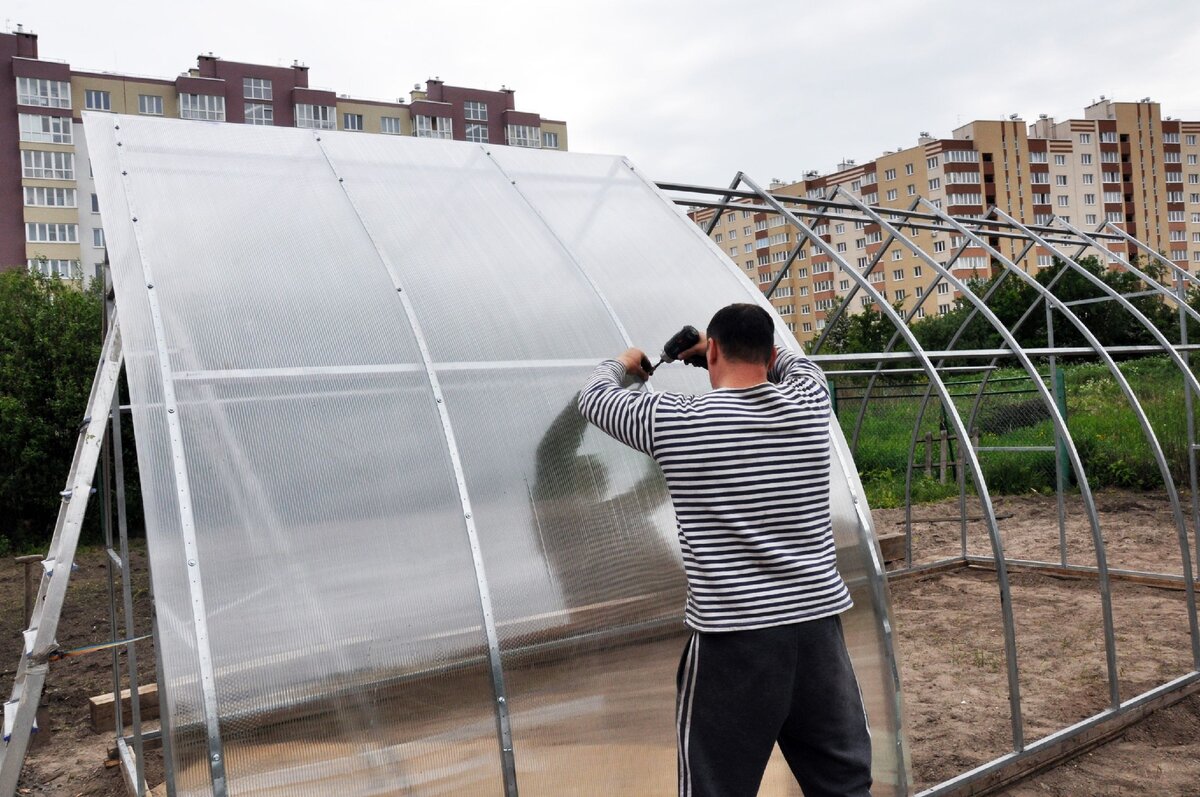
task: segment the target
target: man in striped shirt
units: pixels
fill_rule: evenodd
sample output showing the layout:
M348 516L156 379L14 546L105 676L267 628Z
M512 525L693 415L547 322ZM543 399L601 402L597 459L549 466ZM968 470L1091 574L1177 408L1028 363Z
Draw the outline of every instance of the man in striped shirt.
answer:
M830 398L823 374L809 359L773 346L774 323L758 304L734 304L716 312L699 344L678 358L705 355L713 391L700 396L623 389L626 376L647 380L645 353L635 348L598 365L579 397L580 413L610 436L654 458L662 469L675 509L688 585L685 620L693 632L684 650L677 680L677 720L680 797L754 797L776 741L807 797L867 797L871 786L870 737L858 685L846 651L839 614L852 606L848 590L837 570L830 511Z

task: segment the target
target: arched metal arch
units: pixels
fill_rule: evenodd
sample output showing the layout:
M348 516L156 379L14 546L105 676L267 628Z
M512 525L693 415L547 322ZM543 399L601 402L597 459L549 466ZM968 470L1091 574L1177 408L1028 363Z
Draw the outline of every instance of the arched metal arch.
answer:
M979 489L983 513L990 537L1000 590L1001 608L1003 619L1013 745L1016 750L1023 749L1024 743L1020 703L1020 686L1017 668L1015 634L1006 562L996 517L976 453L971 448L964 448L969 467ZM830 246L817 236L810 227L775 198L742 173L738 176L763 200L809 237L815 246L837 263L844 273L879 304L881 310L901 332L943 401L951 409L950 416L961 439L967 439L968 435L960 417L953 410L952 400L936 368L914 335L897 312L883 298L867 279L848 263Z
M1186 528L1176 488L1160 444L1136 395L1111 356L1095 336L1071 310L1048 289L972 231L925 200L921 200L923 205L939 215L943 221L973 240L1006 269L1036 290L1076 328L1106 365L1129 402L1147 439L1167 489L1179 534L1188 607L1194 668L1200 669L1200 631L1197 627L1196 606ZM998 217L1022 229L1034 240L1066 261L1069 266L1093 279L1099 288L1121 303L1143 324L1153 327L1147 319L1108 285L1068 258L1027 227L1021 225L1001 211L997 211ZM1176 362L1181 363L1178 354L1155 327L1155 336ZM1184 378L1195 386L1196 378L1189 371Z
M1064 440L1068 457L1079 476L1080 489L1090 524L1099 573L1099 585L1101 596L1110 703L1113 708L1119 707L1120 700L1110 584L1105 546L1093 497L1082 462L1063 416L1033 363L1013 334L975 293L948 269L909 240L904 239L904 243L923 261L954 287L999 334L1012 351L1030 378L1050 416L1056 431ZM894 228L876 212L851 196L844 194L847 200L885 229L894 232ZM969 436L960 438L960 449L970 448ZM962 426L961 417L957 425Z

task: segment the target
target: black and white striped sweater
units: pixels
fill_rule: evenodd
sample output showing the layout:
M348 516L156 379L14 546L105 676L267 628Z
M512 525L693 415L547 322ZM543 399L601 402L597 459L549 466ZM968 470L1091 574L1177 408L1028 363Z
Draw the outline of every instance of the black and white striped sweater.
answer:
M852 605L848 590L837 569L829 503L831 455L829 393L821 370L804 356L780 349L766 382L749 388L720 388L699 396L627 390L620 385L625 373L622 363L609 359L599 364L579 396L579 410L591 422L621 442L653 457L662 469L674 504L688 584L686 623L704 632L749 630L821 618L844 611Z

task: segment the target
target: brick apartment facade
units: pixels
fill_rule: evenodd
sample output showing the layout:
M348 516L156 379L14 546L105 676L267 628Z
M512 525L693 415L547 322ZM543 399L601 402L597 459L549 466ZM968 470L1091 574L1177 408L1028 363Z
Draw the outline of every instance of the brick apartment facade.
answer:
M37 35L20 30L0 35L0 268L26 267L57 276L93 276L104 255L103 228L91 178L80 119L84 110L260 125L289 126L483 142L562 150L567 150L567 124L515 109L515 92L507 87L496 91L447 85L437 78L413 89L408 102L360 99L310 87L308 66L278 67L224 60L211 54L198 56L197 65L178 77L166 79L72 69L69 64L39 59Z
M1044 116L1030 126L1020 119L974 121L955 130L951 138L937 139L923 133L914 147L888 152L868 163L845 162L831 174L807 173L801 181L772 183L772 189L779 194L820 198L835 185L873 206L906 208L920 196L956 216L980 216L994 205L1026 224L1046 224L1055 214L1086 231L1110 220L1184 267L1200 272L1200 123L1163 118L1158 102L1117 102L1103 97L1086 108L1083 118L1059 122ZM827 310L852 287L848 278L839 275L828 256L805 250L779 285L771 300L801 342L813 340L823 328ZM799 239L779 218L743 211L725 211L713 231L714 241L765 291ZM870 278L887 299L911 310L937 276L904 247L891 247ZM819 228L825 239L850 263L863 269L884 244L878 225L832 220ZM945 264L963 243L947 233L919 231L913 239ZM981 249L968 247L954 261L954 274L961 278L990 276L990 262ZM945 282L917 314L948 312L954 305L955 294ZM1050 266L1052 255L1038 246L1020 261L1028 271ZM1014 260L1020 254L1017 242L996 238L997 249ZM714 212L706 210L692 214L699 224L706 225ZM850 310L859 311L869 303L861 296ZM1127 255L1123 245L1113 249Z

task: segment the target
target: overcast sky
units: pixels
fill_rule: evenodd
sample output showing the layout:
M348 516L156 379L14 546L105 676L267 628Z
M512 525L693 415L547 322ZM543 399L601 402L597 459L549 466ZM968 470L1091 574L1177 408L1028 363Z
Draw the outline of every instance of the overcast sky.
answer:
M984 3L949 0L814 3L803 0L611 0L387 2L380 0L261 2L213 0L186 4L169 0L8 0L4 12L9 30L19 22L38 33L41 57L66 60L76 67L170 77L195 65L195 55L206 51L231 60L286 65L297 59L310 66L310 84L365 98L406 98L414 83L436 75L450 84L496 89L502 84L516 89L517 108L568 121L571 150L625 154L656 179L725 185L739 169L760 180L797 179L809 168L828 172L842 159L870 160L886 149L912 146L920 130L947 138L955 126L980 118L1082 117L1084 107L1102 94L1131 102L1147 95L1162 103L1163 115L1200 120L1200 4L1195 0L1049 0Z

